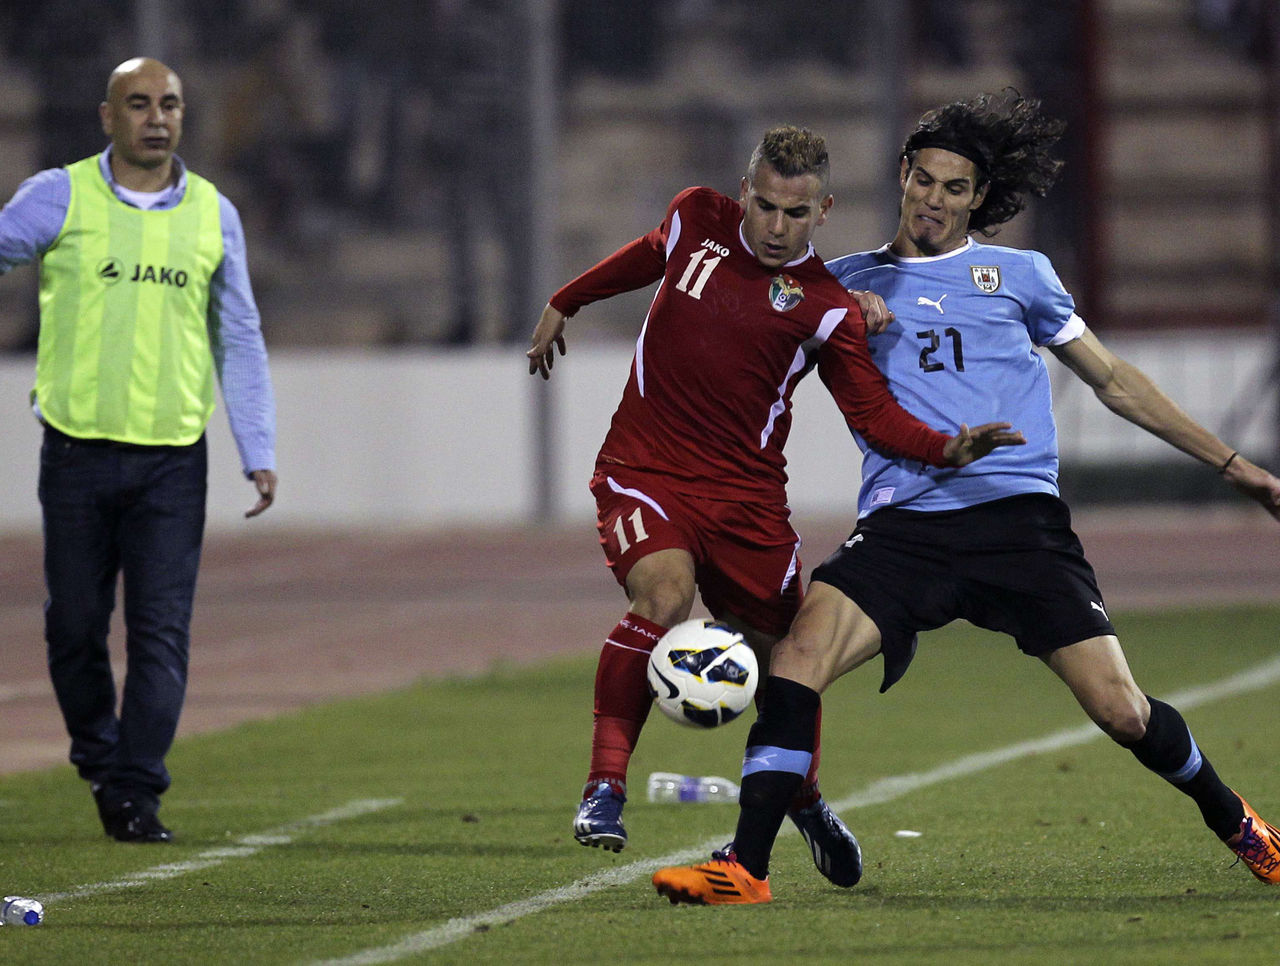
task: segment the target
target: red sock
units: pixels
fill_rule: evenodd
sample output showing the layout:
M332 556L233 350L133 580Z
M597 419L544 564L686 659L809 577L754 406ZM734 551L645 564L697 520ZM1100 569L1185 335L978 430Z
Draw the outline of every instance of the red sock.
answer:
M608 782L625 795L628 764L652 703L648 688L646 672L650 652L667 629L647 619L628 613L610 633L600 654L595 681L594 721L590 767L587 792L602 781Z

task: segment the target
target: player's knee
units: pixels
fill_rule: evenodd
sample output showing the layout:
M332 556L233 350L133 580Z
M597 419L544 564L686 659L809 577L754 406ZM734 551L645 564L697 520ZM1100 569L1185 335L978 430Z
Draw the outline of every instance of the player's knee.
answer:
M794 629L776 644L773 649L773 656L775 660L781 659L789 663L802 663L811 661L817 650L812 639L797 634Z
M631 608L633 612L665 627L669 627L686 619L692 609L693 597L693 587L686 587L682 581L673 579L650 582L641 594L637 595L631 602Z
M824 667L830 662L826 649L820 646L820 642L810 636L798 634L793 630L774 647L770 661L770 673L804 684L820 692L829 683Z
M1147 709L1143 700L1119 700L1107 706L1101 715L1096 716L1095 720L1106 734L1118 743L1129 744L1141 740L1146 733Z

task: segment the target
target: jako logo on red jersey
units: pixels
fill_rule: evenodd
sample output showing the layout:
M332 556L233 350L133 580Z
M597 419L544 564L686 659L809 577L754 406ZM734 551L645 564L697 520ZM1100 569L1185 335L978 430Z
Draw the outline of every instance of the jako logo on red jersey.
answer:
M804 296L802 288L797 281L787 275L779 275L772 279L769 292L770 303L776 311L785 312L791 310L803 300Z
M621 626L627 629L637 633L646 638L656 641L660 639L661 635L648 630L638 625L624 617L620 622Z

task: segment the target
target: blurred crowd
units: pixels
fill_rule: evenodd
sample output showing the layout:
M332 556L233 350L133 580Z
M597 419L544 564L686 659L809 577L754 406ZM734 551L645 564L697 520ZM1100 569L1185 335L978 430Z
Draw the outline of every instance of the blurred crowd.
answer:
M150 6L163 8L162 49L146 51L176 66L186 80L187 122L182 154L238 203L256 254L277 263L322 260L337 233L405 228L458 234L459 212L468 204L489 209L465 227L500 238L513 215L509 185L518 182L519 113L519 19L510 17L511 0L386 0L374 5L345 0L173 0ZM8 66L29 76L37 96L34 122L38 143L33 171L89 156L105 146L95 110L113 66L139 52L139 37L148 37L147 5L136 0L44 0L0 10L0 39ZM452 331L432 333L433 340L470 342L476 311L460 304ZM270 299L271 268L260 273ZM488 170L481 196L476 171Z
M20 71L36 92L37 155L31 171L88 156L104 146L95 111L107 73L119 62L138 53L154 53L179 68L188 85L187 156L235 200L244 216L252 250L269 265L258 272L264 299L298 297L287 283L330 257L335 240L353 233L407 234L420 250L423 236L438 238L446 304L428 326L415 321L414 309L376 335L379 340L454 344L525 339L528 326L528 200L527 21L530 0L251 0L43 0L0 7L0 43L8 71ZM778 25L795 21L794 3L783 0L558 0L556 82L566 89L588 80L640 84L662 76L672 44L682 33L723 29L724 49L747 62L763 57L782 66L806 57L831 70L856 71L883 54L868 47L865 20L874 0L816 0L805 7L803 42L778 42ZM1077 4L1007 0L1008 44L1027 91L1083 131ZM962 71L980 58L981 28L974 30L969 0L910 0L900 5L913 56ZM1186 0L1186 20L1252 56L1263 56L1268 0ZM1069 156L1063 181L1047 203L1063 213L1075 210L1086 165ZM1034 240L1068 271L1083 240L1059 231ZM497 262L502 283L497 309L478 300L477 266ZM141 51L138 38L160 37L163 50ZM1080 219L1048 217L1045 223L1080 224ZM1067 153L1083 150L1080 139L1066 140ZM404 296L405 302L424 303L419 290ZM485 329L483 315L502 317Z
M463 35L498 27L504 3L469 0L387 0L372 6L351 0L172 0L164 5L163 50L147 51L180 67L188 84L189 133L202 139L203 167L232 174L254 198L253 208L271 231L290 241L305 243L306 210L310 204L348 206L384 219L405 213L399 189L404 172L400 159L448 156L453 124L416 124L411 113L423 101L465 100L468 87L501 83L486 64L460 62L483 46L466 43ZM39 167L59 165L100 150L104 143L95 112L107 74L120 61L135 54L143 31L136 0L44 0L0 12L0 33L7 55L34 77L39 99Z

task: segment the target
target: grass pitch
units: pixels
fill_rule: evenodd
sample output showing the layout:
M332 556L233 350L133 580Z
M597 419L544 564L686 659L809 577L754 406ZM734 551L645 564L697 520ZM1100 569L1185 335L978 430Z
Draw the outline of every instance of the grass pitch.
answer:
M162 815L181 838L171 847L127 846L103 837L87 789L68 767L0 779L0 890L48 899L44 926L0 928L0 961L8 963L289 963L846 962L900 964L1212 963L1269 964L1280 961L1280 890L1258 884L1204 828L1194 805L1102 737L942 780L843 813L864 845L867 875L854 890L832 888L816 872L798 835L786 833L775 849L770 907L671 908L647 882L653 864L731 837L737 809L721 805L655 805L644 801L643 779L654 770L736 776L747 724L694 733L654 715L633 761L629 848L619 856L579 847L569 829L587 760L594 655L526 671L496 668L484 677L423 683L394 694L334 704L179 742L169 762L175 779ZM830 801L853 800L880 778L933 772L962 758L1081 725L1084 717L1056 678L1001 637L957 625L924 637L913 670L885 696L878 695L879 661L836 683L824 701L823 786ZM1149 693L1165 697L1277 659L1280 610L1256 607L1117 617L1136 678ZM1280 684L1209 699L1184 712L1202 749L1222 776L1274 822L1280 814L1280 772L1275 763Z

